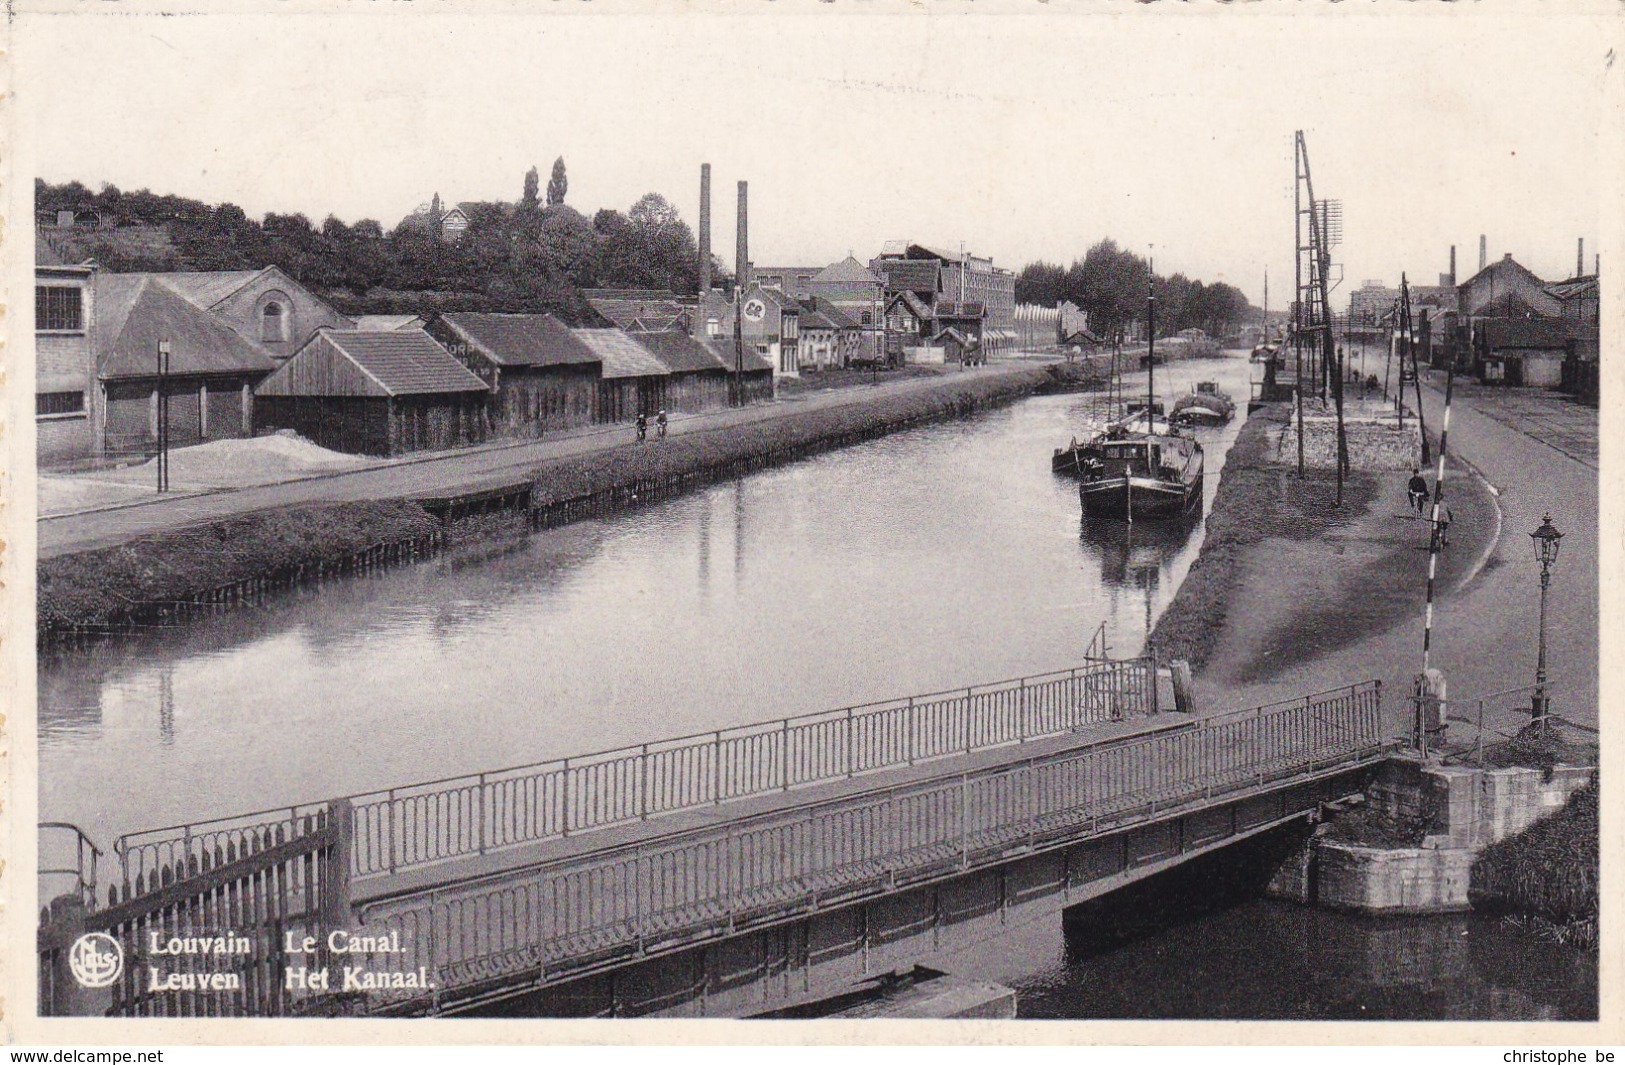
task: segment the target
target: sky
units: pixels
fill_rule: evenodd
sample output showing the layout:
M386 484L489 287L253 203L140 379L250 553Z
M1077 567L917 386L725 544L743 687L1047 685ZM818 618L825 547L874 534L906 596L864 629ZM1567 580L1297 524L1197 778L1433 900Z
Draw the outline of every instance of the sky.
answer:
M1492 5L1255 4L1244 7L930 3L573 5L471 18L449 3L296 14L141 15L127 5L31 10L24 1L13 24L21 128L36 176L236 202L255 218L270 210L394 223L437 191L445 200L518 199L525 169L566 158L570 204L589 214L658 190L696 225L700 163L713 164L713 249L732 263L735 181L749 180L751 260L792 266L876 255L883 240L904 238L988 256L1011 270L1037 259L1067 263L1104 236L1155 258L1158 271L1234 283L1260 304L1267 268L1273 308L1285 304L1292 270L1293 130L1305 130L1317 195L1344 203L1344 244L1335 252L1343 297L1365 279L1435 283L1457 244L1461 280L1477 267L1478 236L1551 280L1573 273L1576 238L1585 237L1587 267L1614 220L1604 117L1620 100L1620 21L1606 4L1525 14Z

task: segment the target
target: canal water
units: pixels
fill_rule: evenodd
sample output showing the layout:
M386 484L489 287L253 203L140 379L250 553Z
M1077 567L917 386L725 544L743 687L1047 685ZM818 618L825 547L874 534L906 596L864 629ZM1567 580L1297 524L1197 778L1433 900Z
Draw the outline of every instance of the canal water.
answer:
M1038 396L977 417L908 431L600 521L584 522L365 578L287 594L271 604L51 655L40 664L40 819L75 822L105 846L119 833L294 804L1076 665L1102 623L1114 654L1135 655L1200 549L1202 530L1083 523L1074 482L1050 474L1050 453L1081 429L1095 396ZM1012 940L1009 962L1026 972L1023 999L1035 1016L1126 1015L1124 1001L1099 994L1100 980L1178 988L1206 978L1218 996L1234 979L1186 967L1200 958L1189 946L1129 946L1100 962L1067 958L1053 934L1031 951ZM1249 366L1240 359L1179 364L1159 377L1159 392L1173 394L1209 377L1244 404ZM1218 915L1266 943L1320 917L1267 908L1246 918ZM1208 506L1241 418L1205 432ZM1379 941L1352 931L1358 950L1381 950Z
M1050 473L1051 452L1081 430L1096 396L1037 396L979 416L910 430L599 521L584 522L373 576L288 594L271 604L58 654L42 662L40 675L41 817L78 824L103 843L127 831L254 811L1069 667L1104 622L1113 654L1135 655L1197 553L1203 530L1083 523L1075 482ZM1188 389L1200 374L1240 399L1247 395L1248 363L1241 358L1180 364L1159 376L1159 393ZM1206 431L1208 506L1240 420Z

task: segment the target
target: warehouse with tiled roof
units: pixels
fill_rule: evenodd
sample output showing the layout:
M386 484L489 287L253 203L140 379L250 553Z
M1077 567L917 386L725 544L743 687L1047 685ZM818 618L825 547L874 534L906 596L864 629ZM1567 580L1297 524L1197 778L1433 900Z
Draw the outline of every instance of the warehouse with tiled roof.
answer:
M387 456L483 443L490 433L486 405L490 387L420 329L373 332L323 329L256 388L256 424L262 431L290 429L324 447L347 452Z

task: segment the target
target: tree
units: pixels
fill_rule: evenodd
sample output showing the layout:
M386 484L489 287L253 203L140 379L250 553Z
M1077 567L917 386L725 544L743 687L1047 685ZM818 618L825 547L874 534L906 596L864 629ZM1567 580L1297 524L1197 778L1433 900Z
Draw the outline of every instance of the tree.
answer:
M533 208L539 206L539 176L538 169L533 165L525 174L522 196L520 202L520 208L528 207ZM549 203L553 203L550 188Z
M681 219L675 208L659 194L651 192L640 198L627 213L627 220L635 236L636 244L643 257L645 284L683 294L693 294L697 289L697 243L691 230Z
M1062 266L1040 261L1025 266L1015 280L1015 299L1017 303L1034 304L1047 307L1057 307L1064 297L1064 288L1067 272Z
M537 243L543 265L558 276L565 277L580 287L592 287L596 282L599 265L599 238L586 218L572 208L560 204L547 207L542 213Z
M438 192L434 192L429 211L431 217L431 221L438 222L443 213L442 202Z
M555 159L547 189L547 206L563 206L568 187L565 164L562 156Z

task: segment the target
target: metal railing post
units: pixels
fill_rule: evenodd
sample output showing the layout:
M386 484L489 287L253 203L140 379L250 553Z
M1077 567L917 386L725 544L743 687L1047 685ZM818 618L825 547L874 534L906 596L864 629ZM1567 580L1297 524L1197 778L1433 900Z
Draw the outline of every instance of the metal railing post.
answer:
M852 708L848 707L845 712L847 740L847 771L846 775L850 780L855 774L855 769L857 762L857 735Z
M648 743L644 743L640 749L640 775L639 808L640 820L648 820L650 809L649 791L650 785L650 764Z
M722 770L721 765L721 735L720 730L714 733L713 746L713 804L720 804L722 800L721 793Z
M570 758L565 758L561 764L560 783L561 821L560 836L568 836L570 828Z
M916 754L915 734L917 727L916 721L917 713L914 697L910 695L907 706L907 729L906 740L907 762L911 767L915 762Z
M478 775L478 799L476 811L477 821L476 830L478 854L484 855L486 848L486 830L485 826L486 816L486 776L483 772Z

